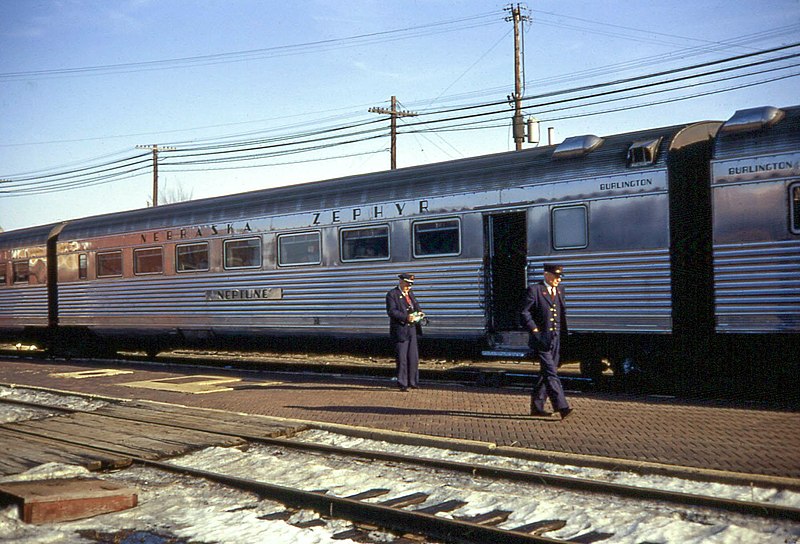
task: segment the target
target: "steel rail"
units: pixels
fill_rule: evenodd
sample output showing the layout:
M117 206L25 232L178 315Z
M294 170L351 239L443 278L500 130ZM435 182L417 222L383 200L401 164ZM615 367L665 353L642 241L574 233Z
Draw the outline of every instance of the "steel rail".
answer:
M153 468L205 479L238 489L255 493L264 498L276 501L291 507L313 510L323 516L376 526L388 530L403 533L413 533L455 544L484 544L488 542L501 542L509 544L563 544L569 540L553 539L534 534L524 533L466 521L441 517L435 515L376 504L273 484L152 460L111 448L89 445L79 440L57 439L28 430L16 430L12 432L25 436L44 437L51 441L80 446L100 452L122 455L134 463ZM87 413L84 411L58 407L51 407L34 403L1 398L0 401L31 406L52 408L66 412ZM163 424L169 427L184 428Z
M153 468L205 479L238 489L255 493L262 498L276 501L291 507L313 510L323 516L376 526L391 531L402 533L412 533L454 544L484 544L488 542L502 542L506 544L564 544L571 541L550 538L466 521L441 517L423 512L411 511L329 495L320 492L308 491L177 465L152 460L109 448L88 445L77 440L46 438L51 441L80 446L100 452L123 455L134 463ZM16 434L39 437L45 436L30 431L14 430Z
M488 542L502 542L506 544L562 544L568 541L519 532L413 511L329 495L320 492L304 491L292 488L155 461L135 459L135 462L152 467L206 479L255 493L293 507L313 510L321 515L353 522L373 525L401 533L414 533L441 540L448 543L469 544L484 544Z
M280 438L273 438L214 430L218 434L238 437L249 441L292 449L317 452L336 455L402 463L490 478L552 486L560 488L677 504L685 506L699 506L771 519L785 519L800 522L800 509L796 508L759 502L745 501L663 490L542 473L444 460L424 458L380 451L346 448ZM157 419L146 420L138 416L125 417L118 415L107 415L93 411L50 406L4 398L0 398L0 402L7 402L41 408L50 408L69 412L90 413L116 419L151 423L180 429L212 432L200 425L182 425L175 423L166 423Z

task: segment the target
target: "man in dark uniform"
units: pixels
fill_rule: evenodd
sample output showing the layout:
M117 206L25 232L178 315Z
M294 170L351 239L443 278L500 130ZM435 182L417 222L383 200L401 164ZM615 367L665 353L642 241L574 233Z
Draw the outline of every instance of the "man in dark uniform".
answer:
M400 274L398 286L389 291L386 296L386 308L390 321L390 335L395 346L398 388L405 393L409 387L418 388L418 366L419 362L417 336L422 334L420 323L423 317L422 311L411 289L415 279L413 274Z
M549 397L554 410L559 412L562 420L568 417L572 411L565 397L562 385L557 373L560 357L560 339L567 334L567 324L563 289L560 285L563 273L563 266L549 263L544 265L544 281L528 286L521 311L521 320L530 332L529 345L540 358L540 376L532 392L530 409L531 415L550 416L550 412L545 411L544 405Z

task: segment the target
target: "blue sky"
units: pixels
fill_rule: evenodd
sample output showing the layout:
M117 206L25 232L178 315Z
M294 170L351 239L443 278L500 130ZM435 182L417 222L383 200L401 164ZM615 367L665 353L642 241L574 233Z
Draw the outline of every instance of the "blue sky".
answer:
M173 146L176 152L162 152L158 176L162 193L178 190L198 198L388 169L388 119L368 111L369 107L388 107L390 96L397 96L402 108L422 115L401 119L397 166L402 167L511 150L510 109L503 103L514 88L512 23L505 21L507 3L475 0L283 1L86 0L3 0L0 4L0 178L0 222L6 230L147 206L152 192L152 170L143 156L136 171L111 179L71 178L93 184L68 190L54 187L54 180L68 172L121 161L147 153L136 145ZM560 91L686 67L800 42L800 0L675 2L671 0L539 1L527 5L531 21L524 26L525 97L554 93L553 98L526 99L525 113L541 119L543 136L553 126L556 142L576 134L604 135L704 119L728 119L735 110L763 105L787 106L799 102L794 58L687 80L674 91L641 96L643 90L620 93L616 102L598 103L587 90L565 95ZM798 49L787 50L660 78L664 79L798 53ZM455 121L456 113L433 113L467 106L459 115L495 110L495 115ZM223 144L258 150L209 156ZM584 99L563 104L560 112L542 102L584 95ZM264 156L266 150L320 148L291 154ZM247 160L187 164L194 160L254 156ZM438 116L442 123L412 125ZM268 148L263 146L294 142L294 147Z

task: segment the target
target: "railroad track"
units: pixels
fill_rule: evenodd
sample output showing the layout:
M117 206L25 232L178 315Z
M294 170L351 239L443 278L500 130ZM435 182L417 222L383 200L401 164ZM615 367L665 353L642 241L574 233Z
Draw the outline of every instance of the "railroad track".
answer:
M498 497L498 506L470 515L459 515L458 511L469 503L456 492L441 501L439 497L430 505L431 492L402 493L385 487L370 488L343 496L336 496L325 491L306 491L319 488L313 481L305 482L301 488L199 469L179 464L181 459L169 462L131 455L133 463L210 480L282 503L287 508L268 515L263 519L286 519L297 509L313 510L324 518L344 519L354 523L352 529L333 536L368 542L368 531L376 527L399 534L416 534L441 542L476 543L497 542L512 543L599 542L613 537L615 533L589 530L565 540L549 537L545 535L569 526L570 519L536 519L508 526L514 512L502 506L502 497ZM800 509L759 502L748 502L615 484L608 482L566 477L451 461L424 458L377 451L345 448L284 438L271 438L232 429L230 435L258 444L315 455L334 456L350 459L354 458L398 466L422 467L438 473L468 475L472 478L549 488L588 496L597 501L605 502L611 497L628 501L632 508L645 502L644 509L665 506L671 509L683 509L694 516L698 510L715 513L729 513L761 520L800 521ZM209 425L202 422L202 418L177 418L161 412L117 403L103 408L101 417L112 421L146 423L187 431L210 431ZM93 414L98 411L61 407L48 404L1 398L1 402L72 414ZM126 449L100 446L79 438L62 439L64 443L108 453L130 454ZM44 433L36 439L49 438ZM449 512L452 517L438 515Z

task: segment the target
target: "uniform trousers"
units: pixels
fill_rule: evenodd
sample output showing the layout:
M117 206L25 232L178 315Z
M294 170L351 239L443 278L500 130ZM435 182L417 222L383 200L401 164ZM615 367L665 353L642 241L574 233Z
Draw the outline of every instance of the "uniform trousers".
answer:
M418 373L419 359L416 327L413 325L406 327L409 333L408 340L395 343L396 357L396 363L398 386L402 388L413 387L418 387Z
M557 331L554 336L550 349L546 351L537 350L540 361L540 371L539 378L532 391L531 406L542 412L543 412L545 402L549 397L554 411L558 411L569 407L564 393L562 385L557 373L560 356L560 335Z

